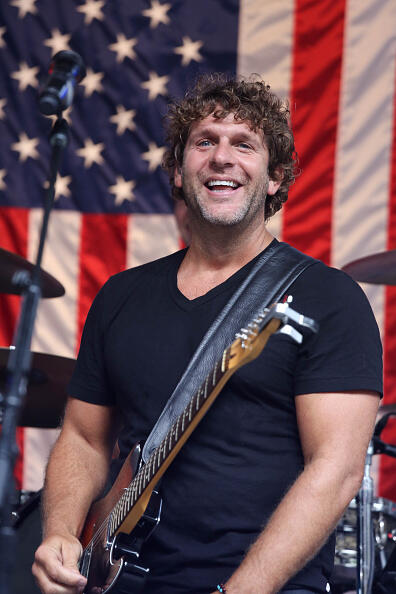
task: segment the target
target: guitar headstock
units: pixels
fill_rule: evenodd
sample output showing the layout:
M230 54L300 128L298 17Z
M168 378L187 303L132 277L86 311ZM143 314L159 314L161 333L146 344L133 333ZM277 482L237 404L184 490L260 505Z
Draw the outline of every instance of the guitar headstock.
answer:
M318 332L318 324L312 319L297 312L290 307L291 298L286 303L275 303L269 308L264 309L256 315L246 327L241 329L236 335L236 340L232 343L229 354L228 368L231 369L238 367L256 358L262 351L271 335L277 332L283 333L288 335L297 342L301 343L303 338L302 334L294 327L289 324L289 320L294 321L296 325L302 326L307 328L314 332Z

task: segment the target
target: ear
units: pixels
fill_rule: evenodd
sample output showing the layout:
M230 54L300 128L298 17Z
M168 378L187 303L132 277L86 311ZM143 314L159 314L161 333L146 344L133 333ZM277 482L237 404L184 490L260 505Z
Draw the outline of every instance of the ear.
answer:
M174 177L174 184L177 188L181 188L182 186L182 176L181 169L178 165L175 166Z
M283 173L282 169L278 168L275 171L274 176L273 178L269 178L269 183L268 187L267 194L272 195L274 195L278 190L282 182L283 177Z

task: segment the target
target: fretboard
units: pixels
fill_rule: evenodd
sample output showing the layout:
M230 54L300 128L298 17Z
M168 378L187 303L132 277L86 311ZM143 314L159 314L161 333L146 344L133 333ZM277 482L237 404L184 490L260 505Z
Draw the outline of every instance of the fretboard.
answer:
M223 356L209 373L200 387L190 400L183 412L179 415L158 447L153 451L146 464L142 466L114 507L108 525L109 533L111 537L115 534L150 483L158 481L169 464L169 459L174 457L175 451L179 449L184 442L183 438L188 433L191 426L200 414L202 419L205 413L201 411L205 404L216 389L228 370L229 354L229 348L223 352Z

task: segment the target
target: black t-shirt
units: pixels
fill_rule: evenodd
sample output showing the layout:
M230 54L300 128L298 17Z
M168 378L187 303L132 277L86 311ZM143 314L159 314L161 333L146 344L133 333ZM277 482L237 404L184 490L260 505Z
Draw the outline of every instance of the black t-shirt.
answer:
M258 358L239 369L228 382L209 411L166 473L161 483L163 502L162 519L142 551L141 562L151 569L146 594L209 593L232 573L282 497L304 467L296 419L294 397L306 393L358 390L382 391L381 345L377 327L365 294L348 275L317 262L303 272L287 292L293 296L293 308L317 321L321 325L318 335L303 330L304 340L301 346L285 335L273 335ZM87 319L75 372L70 385L70 395L85 401L119 407L125 423L119 442L122 457L126 455L137 441L146 438L207 329L253 266L254 260L206 294L193 300L186 299L177 288L177 272L186 251L181 251L151 263L120 273L109 280L96 297ZM290 581L290 586L313 587L323 592L332 567L335 540L331 537L315 558Z

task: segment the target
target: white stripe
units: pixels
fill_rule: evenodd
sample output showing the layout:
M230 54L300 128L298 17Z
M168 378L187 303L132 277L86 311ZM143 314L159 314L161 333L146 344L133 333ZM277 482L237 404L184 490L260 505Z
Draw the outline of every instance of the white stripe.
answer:
M248 76L253 73L259 73L270 85L272 90L282 98L287 99L290 95L293 41L294 11L294 0L265 0L240 0L239 20L238 55L237 73L241 75ZM282 210L269 221L268 229L275 236L281 239L282 227Z
M51 215L48 233L48 238L45 247L42 267L62 283L66 291L64 296L59 298L43 299L38 308L35 330L32 342L32 350L63 356L74 357L76 349L77 311L78 306L80 226L81 217L79 213L67 211L54 211ZM38 490L42 485L44 469L50 450L57 436L57 430L43 430L27 428L25 432L23 475L23 488L29 490ZM28 237L28 259L35 261L42 216L42 211L34 208L30 213Z
M36 323L36 328L32 344L32 350L68 357L74 357L76 350L76 339L78 310L80 233L81 217L80 213L69 211L54 211L51 215L48 231L48 236L44 251L42 267L56 278L65 288L65 295L59 298L43 299L39 307ZM42 210L34 209L30 213L28 240L28 258L33 259L37 250L38 238L41 224Z
M332 264L339 267L358 258L385 250L387 245L387 223L389 192L390 160L396 39L395 34L396 2L381 0L350 0L347 6L337 153L336 158L333 222ZM365 289L375 313L381 331L384 324L384 292L382 287L366 285Z
M127 261L128 268L142 264L162 257L174 252L179 249L179 235L176 224L175 219L173 215L145 215L138 214L128 217Z
M253 73L258 73L270 84L273 91L284 98L289 98L292 57L293 30L294 16L294 0L265 0L240 0L239 17L238 55L237 74L247 76Z
M25 428L24 433L24 449L23 468L22 489L30 491L37 491L41 489L43 484L45 469L49 454L58 436L59 430L55 429L45 429Z

